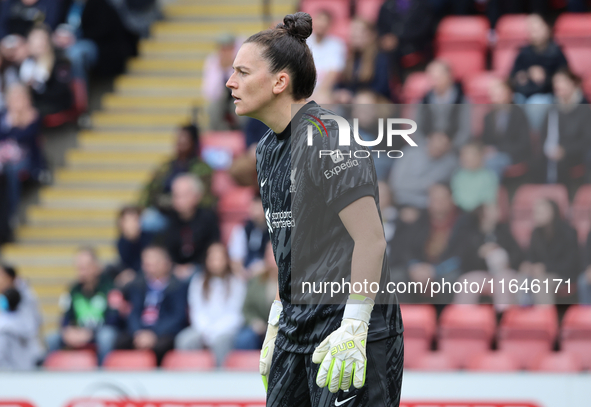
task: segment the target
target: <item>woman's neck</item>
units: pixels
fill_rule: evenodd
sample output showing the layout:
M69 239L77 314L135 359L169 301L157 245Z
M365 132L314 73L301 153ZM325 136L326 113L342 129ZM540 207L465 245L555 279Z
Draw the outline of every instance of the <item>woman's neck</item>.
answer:
M285 100L275 104L264 112L259 117L255 117L267 125L271 130L277 134L283 132L291 121L293 116L306 103L305 99L297 101L291 100ZM295 104L295 111L291 108Z

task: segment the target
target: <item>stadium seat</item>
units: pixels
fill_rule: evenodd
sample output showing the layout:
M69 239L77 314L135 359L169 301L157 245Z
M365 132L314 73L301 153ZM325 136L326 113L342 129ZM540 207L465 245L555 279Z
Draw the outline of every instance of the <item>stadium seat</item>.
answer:
M583 305L571 305L565 314L562 322L561 337L561 349L577 356L581 361L584 367L591 370L591 306Z
M557 19L554 28L554 36L556 40L560 45L567 46L573 45L576 46L591 46L591 13L562 13Z
M588 77L583 78L583 83L582 85L583 91L588 100L591 99L591 76L586 76Z
M376 23L378 18L379 12L381 7L385 0L356 0L355 4L356 8L356 15L357 15L368 21Z
M468 77L464 80L464 87L465 95L469 98L472 103L479 104L485 104L490 103L489 92L492 80L501 77L497 74L489 71L485 71Z
M499 75L503 77L508 77L512 69L519 50L518 48L498 48L498 47L493 50L492 55L492 70Z
M84 81L80 79L72 79L71 88L73 99L73 106L69 109L52 114L46 115L43 119L43 126L51 128L60 126L66 123L75 121L82 113L86 112L88 105L88 99L86 85Z
M491 351L473 355L467 366L467 370L474 371L499 372L510 372L519 370L519 366L515 358L508 353L496 351Z
M451 357L447 354L443 352L439 351L429 352L422 355L417 362L412 368L423 371L452 371L458 369L458 365L456 365Z
M51 353L45 360L43 365L46 370L57 371L85 371L97 369L97 357L95 352L91 350L66 350L64 351L56 351Z
M259 372L260 351L256 350L254 351L234 351L229 354L224 362L223 367L228 370L253 371Z
M556 307L548 305L541 305L530 307L513 307L508 309L503 315L498 333L498 346L499 350L509 353L515 358L521 368L529 368L543 355L550 352L554 343L557 334L558 326L558 320Z
M506 188L502 185L498 188L497 199L497 203L499 212L500 220L503 222L507 222L510 216L510 204L508 192Z
M566 57L569 66L572 71L576 74L582 77L589 76L589 67L591 64L591 41L588 45L566 46L563 47L563 51Z
M405 304L400 306L404 323L404 365L408 367L412 367L417 363L421 356L429 351L436 329L436 311L433 306L424 304L418 305Z
M572 225L576 228L580 244L585 244L589 231L591 228L591 185L586 184L580 187L577 191L574 198L572 207L571 218Z
M442 50L437 53L437 58L447 62L450 66L454 76L458 80L462 80L470 76L483 72L485 69L485 55L484 51L469 49L465 50L459 49L451 49L449 50Z
M581 361L571 353L562 351L560 352L552 352L547 354L540 358L538 362L534 365L533 365L531 370L542 372L567 373L575 373L583 370Z
M213 194L219 197L224 195L228 191L237 186L232 177L227 171L221 170L215 170L212 176L211 189Z
M350 5L349 0L303 0L301 3L301 10L309 14L314 18L317 12L322 10L326 10L330 12L332 16L332 23L331 34L341 37L343 40L347 41L349 36L350 10Z
M215 359L211 352L207 351L169 351L162 360L162 368L168 370L182 370L197 371L210 370L215 368Z
M429 90L431 86L428 76L423 72L414 72L409 75L406 79L403 85L402 90L402 95L403 103L408 104L420 103L422 99Z
M220 198L218 202L218 212L222 222L231 221L236 222L240 222L244 220L248 217L250 205L254 194L253 188L247 187L235 187L228 191L222 196Z
M482 16L447 16L439 23L436 34L435 42L438 51L459 50L472 50L479 51L484 54L488 44L488 34L490 27L488 20Z
M200 143L202 151L208 148L215 148L225 150L229 152L234 157L241 155L245 150L245 135L240 131L210 131L203 134L200 138Z
M108 354L105 359L102 367L107 370L137 371L148 370L156 369L156 356L152 351L144 350L116 350Z
M478 305L452 304L445 307L440 317L439 326L439 349L450 357L455 365L462 367L466 366L471 357L477 354L485 352L489 350L495 333L496 323L496 318L494 309L488 305Z
M518 48L526 44L528 41L529 36L527 28L527 14L505 14L498 19L495 29L497 36L497 40L495 48Z
M539 184L526 184L519 187L515 193L513 200L512 211L514 219L530 219L534 203L541 198L547 198L555 201L558 205L562 216L566 217L569 211L569 206L568 193L565 185L557 184L537 185Z

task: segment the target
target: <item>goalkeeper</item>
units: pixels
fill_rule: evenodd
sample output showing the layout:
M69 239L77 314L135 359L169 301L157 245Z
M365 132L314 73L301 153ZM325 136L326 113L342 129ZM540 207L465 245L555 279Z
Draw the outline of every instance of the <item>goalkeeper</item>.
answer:
M385 253L386 247L379 211L376 173L371 157L355 159L356 153L369 153L351 137L350 145L341 145L338 123L344 120L312 101L305 103L314 90L316 75L314 62L306 41L312 31L312 20L307 13L285 16L283 24L251 36L240 48L233 65L234 72L225 85L231 89L237 114L257 118L271 128L256 146L257 178L275 256L279 270L278 292L269 317L268 329L261 353L260 369L267 392L267 407L318 407L339 406L390 407L399 405L403 366L402 320L396 298L376 299L374 291L364 290L340 296L341 302L315 301L297 296L302 281L338 281L344 276L354 289L355 283L372 282L380 287L378 294L388 281ZM293 105L301 106L292 118ZM332 114L332 119L319 119ZM319 154L323 150L334 154Z

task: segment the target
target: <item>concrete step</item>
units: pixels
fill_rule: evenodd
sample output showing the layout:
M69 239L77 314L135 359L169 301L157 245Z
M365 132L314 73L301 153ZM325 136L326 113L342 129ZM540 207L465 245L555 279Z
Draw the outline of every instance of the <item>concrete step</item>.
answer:
M151 57L144 57L130 60L127 65L127 69L130 74L143 75L167 75L176 76L201 77L204 60L200 59L155 58Z
M72 170L74 169L59 169L54 173L55 185L62 186L100 187L101 188L106 187L110 188L114 186L139 188L148 181L152 171L146 170L104 170L82 169Z
M71 266L76 252L81 243L69 244L33 244L12 243L2 246L0 253L3 260L18 267L33 266ZM116 249L113 244L103 244L94 245L99 257L103 262L112 261L117 257Z
M112 112L97 112L92 114L92 120L93 128L100 130L111 129L133 129L146 128L152 130L172 130L181 125L187 124L190 119L190 115L181 113L164 113Z
M102 243L107 244L114 241L117 236L117 231L114 225L108 226L96 226L75 224L77 225L66 226L62 225L58 226L22 226L16 231L17 241L24 243L35 243L58 244L66 243L73 244L97 244Z
M76 149L71 149L66 154L66 165L70 168L82 168L127 169L142 169L151 170L170 157L164 152L140 152L136 151L132 152L104 151L91 151Z
M101 103L103 109L110 111L125 112L147 112L145 111L168 113L172 112L179 113L190 114L193 108L204 106L205 102L202 98L197 95L193 96L188 95L182 96L157 96L147 95L141 96L123 95L112 93L103 96Z
M247 37L269 27L268 25L261 21L255 22L240 22L232 23L229 28L228 21L219 20L221 21L206 21L197 23L193 22L178 22L164 21L153 24L151 30L152 37L159 40L163 39L170 40L189 39L197 41L214 41L221 33L230 32L237 36L243 36Z
M261 19L264 11L263 6L261 2L247 4L242 3L224 4L192 4L176 3L165 6L163 11L166 18L170 20L194 20L198 21L218 19L245 21L247 19ZM271 2L269 10L274 20L282 17L293 12L295 8L290 4L277 4Z
M72 265L64 266L33 265L28 265L26 266L20 267L18 271L20 276L30 281L32 281L36 284L60 284L65 285L75 280L76 276L76 271Z
M108 132L90 131L80 133L78 137L78 143L80 148L89 151L127 151L132 152L157 151L166 154L172 154L174 145L174 134L171 132L160 132L152 134L143 132Z
M201 58L205 59L208 54L215 51L217 45L212 41L199 42L193 41L171 41L163 40L145 39L140 42L139 47L139 55L150 58L167 58L167 57L180 59L185 58Z
M27 210L27 224L33 226L64 225L77 224L94 225L98 224L112 226L115 222L118 214L118 210L114 208L106 209L74 208L56 208L40 206L30 206Z
M85 188L45 187L40 192L40 202L44 207L57 208L80 209L84 208L93 209L118 209L124 205L136 203L139 197L139 189L115 188L110 184L108 187L91 189Z
M127 95L142 95L165 96L183 96L196 97L201 94L201 77L190 78L168 77L164 78L155 76L136 76L124 75L115 79L114 84L114 88L117 93Z
M69 286L66 284L33 284L32 287L37 296L40 300L44 299L48 299L57 300L62 295L69 291ZM44 314L48 312L55 313L55 307L51 307L54 309L47 309L43 308Z

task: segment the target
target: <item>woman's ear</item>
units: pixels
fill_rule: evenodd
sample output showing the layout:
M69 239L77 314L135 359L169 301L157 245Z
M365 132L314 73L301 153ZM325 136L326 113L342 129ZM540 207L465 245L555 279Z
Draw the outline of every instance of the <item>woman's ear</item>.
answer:
M286 71L280 71L282 72L277 73L275 78L275 82L273 88L273 94L278 95L285 91L288 88L290 84L290 78Z

